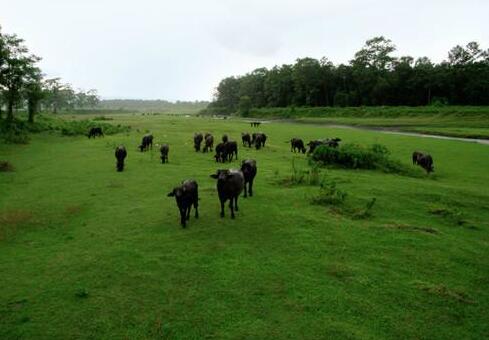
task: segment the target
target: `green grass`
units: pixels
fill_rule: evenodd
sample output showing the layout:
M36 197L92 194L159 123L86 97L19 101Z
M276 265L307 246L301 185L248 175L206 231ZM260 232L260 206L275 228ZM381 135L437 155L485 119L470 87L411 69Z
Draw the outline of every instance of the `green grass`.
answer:
M488 145L383 134L376 132L276 122L259 127L270 137L264 150L239 148L239 159L255 158L259 165L253 198L241 199L236 220L231 220L227 209L225 218L221 220L214 180L208 176L219 167L209 155L192 151L192 133L209 131L219 138L224 132L238 140L242 131L250 130L249 124L236 120L151 116L114 115L112 123L132 126L131 132L89 140L85 137L63 137L47 133L33 134L29 145L0 145L0 161L8 161L15 171L0 173L0 338L86 339L91 338L380 338L485 338L489 332L488 314L489 308L489 192L487 184ZM366 145L381 143L390 149L392 157L410 167L412 150L430 151L435 161L435 175L416 177L399 176L371 170L320 169L321 178L347 194L343 207L311 203L320 193L319 185L284 185L284 179L292 175L292 166L308 169L306 155L290 153L289 139L297 135L305 140L337 136L348 142ZM174 200L165 196L176 184L189 177L197 180L200 187L200 219L191 218L187 229L181 229ZM157 150L142 154L135 150L146 130L154 133L156 143L170 143L169 164L160 165ZM129 151L124 173L115 172L114 147L123 142ZM375 204L366 218L356 218L348 212L364 210L375 197Z

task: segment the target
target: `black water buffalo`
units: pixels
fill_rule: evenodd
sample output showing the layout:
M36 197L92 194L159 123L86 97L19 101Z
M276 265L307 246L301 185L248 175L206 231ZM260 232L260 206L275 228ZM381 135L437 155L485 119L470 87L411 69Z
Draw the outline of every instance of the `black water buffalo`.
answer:
M255 177L257 173L257 169L256 162L255 160L249 159L250 160L245 160L242 162L241 169L242 172L244 177L244 196L246 199L247 195L247 190L250 197L253 196L253 182ZM247 185L248 183L248 187L247 189Z
M195 151L197 152L200 151L201 145L203 139L203 135L200 133L195 133L193 138Z
M98 136L104 137L103 131L101 127L91 127L88 133L88 137L89 139L93 137L94 138Z
M254 132L252 141L254 144L256 149L259 150L260 148L265 146L265 144L267 137L264 133L255 133Z
M251 127L260 127L258 126L262 123L261 122L253 121L255 122L250 122Z
M251 147L252 143L251 136L249 133L243 133L241 134L242 138L242 142L243 146L249 145L247 146L250 147Z
M228 142L229 138L228 138L227 134L224 134L222 137L222 142L224 143Z
M212 153L213 149L214 141L214 137L210 134L206 134L204 138L204 145L203 152L211 151Z
M218 162L224 162L224 149L225 143L224 143L220 142L222 143L217 144L215 148L215 151L216 153L214 157L217 163Z
M414 151L412 155L412 161L413 165L417 165L418 163L418 159L425 154L421 153L423 152L418 151Z
M433 160L431 155L422 153L423 152L416 151L414 152L413 153L412 158L413 164L416 164L420 166L429 174L430 172L434 172Z
M160 156L162 163L166 163L168 162L169 146L168 144L162 144L160 148Z
M150 134L146 134L148 135L143 136L141 144L139 147L140 151L143 152L148 150L151 148L152 150L153 142L153 136Z
M231 212L231 218L235 218L234 210L238 211L238 198L243 190L244 186L244 178L243 174L240 170L232 169L227 170L217 170L216 174L211 175L212 178L217 179L217 187L221 208L220 216L224 218L224 205L227 200L230 201L229 205Z
M291 146L291 151L296 152L298 150L303 153L307 152L306 151L303 140L298 138L293 138L290 140Z
M223 159L230 162L233 160L233 156L234 154L236 161L238 158L238 147L237 142L233 141L229 141L225 143L224 144L223 155Z
M182 227L186 228L186 221L189 220L192 204L195 209L195 218L198 218L198 183L194 180L187 180L182 182L180 186L174 188L167 196L170 197L175 197L176 202L180 213Z
M117 159L116 166L118 172L122 172L124 168L124 161L127 155L127 153L126 148L122 145L117 146L115 152L116 161Z

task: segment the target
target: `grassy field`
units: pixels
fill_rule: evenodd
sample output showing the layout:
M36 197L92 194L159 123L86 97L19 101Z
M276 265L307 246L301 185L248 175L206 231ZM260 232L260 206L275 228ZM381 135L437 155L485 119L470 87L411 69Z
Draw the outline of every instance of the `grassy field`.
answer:
M264 150L239 148L239 159L254 158L259 163L253 198L241 198L236 219L220 218L215 181L208 176L220 167L209 155L192 151L192 133L208 131L219 137L225 133L238 140L242 131L250 131L249 124L237 120L121 115L109 123L131 125L132 132L94 140L43 133L32 136L30 145L0 145L0 159L11 162L16 171L0 173L0 338L90 339L97 338L151 339L156 338L323 338L376 339L380 338L481 339L489 335L489 190L488 186L489 146L476 144L289 123L265 123L259 128L270 137ZM343 207L310 204L319 191L318 185L292 185L285 180L292 175L292 164L299 169L309 169L305 155L291 153L287 141L296 136L308 139L338 136L347 142L366 144L381 143L389 148L393 157L410 166L412 150L424 150L434 155L435 174L410 177L365 170L322 169L320 177L348 195ZM200 187L200 219L191 218L187 229L181 229L176 204L165 195L176 185L189 177L197 180ZM140 153L135 150L146 130L153 133L157 143L170 143L169 164L160 164L157 151ZM114 147L122 142L129 149L124 173L115 172ZM376 197L370 217L359 219L347 211L360 210ZM238 167L236 160L229 167Z
M256 117L278 119L292 119L296 121L320 124L336 124L356 126L389 128L409 132L419 132L446 136L489 139L489 107L446 106L438 107L434 106L412 107L348 107L344 108L336 107L292 108L274 108L252 109L251 116Z

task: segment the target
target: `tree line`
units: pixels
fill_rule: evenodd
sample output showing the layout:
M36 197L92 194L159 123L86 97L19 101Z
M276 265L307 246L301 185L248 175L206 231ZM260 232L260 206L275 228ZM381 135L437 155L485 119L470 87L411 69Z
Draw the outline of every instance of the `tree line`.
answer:
M269 69L260 68L241 76L233 76L223 79L216 88L213 101L207 108L207 113L227 114L238 112L245 116L252 108L302 106L316 107L321 106L418 106L435 104L466 105L489 105L489 49L483 51L477 42L471 42L464 46L457 45L448 52L448 59L436 64L426 57L415 59L410 56L397 57L392 54L397 50L391 40L381 36L367 40L365 44L348 64L335 65L327 59L301 58L291 65L286 64Z
M49 110L55 113L64 109L78 109L95 108L100 101L96 90L74 90L70 84L63 83L60 78L46 79L38 65L41 58L31 53L25 44L24 40L15 34L3 33L0 26L0 120L6 111L6 120L12 121L17 110L27 110L29 122L33 122L35 114L42 110Z

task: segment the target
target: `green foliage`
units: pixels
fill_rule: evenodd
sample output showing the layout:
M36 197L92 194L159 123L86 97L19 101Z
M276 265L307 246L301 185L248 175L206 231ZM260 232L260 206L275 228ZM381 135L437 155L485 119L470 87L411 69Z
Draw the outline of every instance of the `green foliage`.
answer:
M312 164L311 166L303 167L297 165L295 159L292 159L292 171L291 175L286 177L278 182L281 184L290 185L318 185L321 181L321 175L319 166L316 164Z
M218 85L214 102L209 105L207 112L219 110L228 114L238 111L240 98L245 95L250 97L253 109L276 107L284 108L294 105L300 107L348 107L371 106L432 106L437 107L442 105L489 105L489 52L482 50L477 43L471 42L465 47L456 46L450 53L449 60L434 65L426 56L416 60L409 56L397 57L393 55L396 49L395 45L387 38L380 36L367 40L366 44L355 55L348 65L334 65L325 58L319 60L312 58L300 58L292 65L275 66L271 69L260 68L241 76L224 78Z
M368 147L366 147L356 144L348 143L342 144L336 148L323 145L316 148L312 155L312 160L324 165L332 165L352 169L378 169L387 173L396 173L406 175L414 175L412 169L389 157L389 151L385 146L378 144L374 144Z
M332 181L328 181L321 183L319 193L319 194L311 199L312 203L320 205L342 205L347 197L347 193L337 188L336 182Z
M239 107L239 112L241 116L246 117L248 116L252 107L252 103L250 97L248 96L243 96L240 98Z

